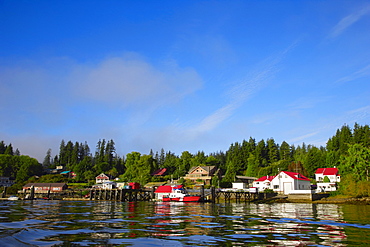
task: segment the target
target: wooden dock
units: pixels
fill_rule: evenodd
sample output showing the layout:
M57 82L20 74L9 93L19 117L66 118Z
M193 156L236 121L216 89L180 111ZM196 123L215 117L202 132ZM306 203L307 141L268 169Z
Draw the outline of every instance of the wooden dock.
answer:
M106 201L132 202L141 201L152 201L156 199L154 191L156 190L154 189L95 189L75 190L71 190L55 193L50 193L50 191L46 191L45 193L35 192L34 189L18 195L20 199L30 200L39 199L62 200L83 200ZM203 202L211 202L215 203L224 202L249 202L266 199L265 193L251 193L247 191L221 190L216 189L213 186L206 194L203 186L199 191Z

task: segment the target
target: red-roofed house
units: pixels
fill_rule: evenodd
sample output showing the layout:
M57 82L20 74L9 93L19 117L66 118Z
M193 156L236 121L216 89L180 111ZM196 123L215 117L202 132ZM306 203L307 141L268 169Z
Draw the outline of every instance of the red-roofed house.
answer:
M311 193L311 184L310 180L306 177L298 173L285 171L281 171L278 175L274 176L265 176L260 178L253 182L253 186L255 187L259 184L259 191L263 191L265 189L271 189L278 193L287 194L299 193L302 194L307 193Z
M253 182L253 187L256 188L257 188L258 192L262 192L263 191L266 189L272 189L271 187L271 183L272 179L276 176L264 176L258 179Z
M110 177L103 173L99 174L96 178L96 182L97 184L101 183L108 182L110 181Z
M317 182L317 192L324 192L335 191L337 186L337 182L340 182L340 177L338 169L334 167L335 168L318 168L315 173L315 178Z
M311 181L306 177L300 174L295 172L281 171L272 181L272 189L276 192L278 192L283 194L304 193L311 193Z
M150 175L155 176L161 176L165 175L166 171L167 173L167 168L161 168L157 170Z

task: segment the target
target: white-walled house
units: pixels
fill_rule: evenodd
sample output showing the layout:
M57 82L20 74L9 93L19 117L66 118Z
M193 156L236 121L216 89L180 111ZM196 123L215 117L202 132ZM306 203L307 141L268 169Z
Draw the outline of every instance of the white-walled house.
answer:
M284 194L289 194L300 193L302 194L307 193L311 193L311 181L306 177L300 174L295 172L281 171L271 182L272 189L276 192Z
M232 182L232 189L235 190L246 190L251 187L252 187L253 182L258 178L253 177L241 176L236 176L236 181Z
M274 176L265 176L260 178L253 182L253 187L258 188L259 193L267 189L271 189L276 192L284 194L289 194L300 193L302 194L307 193L311 193L311 184L310 180L306 177L298 173L285 171L281 171L278 175Z
M110 177L103 173L99 174L96 178L96 183L98 184L106 182L109 182L110 181Z
M338 169L334 167L335 168L318 168L315 173L315 177L317 184L317 192L324 192L335 191L337 187L337 183L340 182L340 178L339 171ZM326 181L324 183L324 180L328 180ZM324 178L327 177L327 179Z
M275 176L264 176L258 179L253 182L253 188L257 188L257 192L262 192L266 189L272 189L271 184L271 182Z
M116 182L110 181L106 181L102 183L102 189L112 189L117 188L117 186Z

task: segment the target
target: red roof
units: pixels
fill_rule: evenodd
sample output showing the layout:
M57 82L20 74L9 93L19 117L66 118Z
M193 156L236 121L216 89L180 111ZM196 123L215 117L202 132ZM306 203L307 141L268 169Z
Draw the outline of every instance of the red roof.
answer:
M339 172L337 168L318 168L315 173L315 174L330 175L338 175Z
M152 173L152 176L156 176L154 175L159 176L160 176L164 175L167 170L167 168L161 168Z
M267 181L272 181L274 177L277 177L275 176L264 176L254 181L264 181L269 180Z
M292 178L297 180L310 181L308 178L298 173L295 172L281 171L286 174Z
M170 186L172 185L163 185L165 186L160 186L156 189L154 193L171 193L172 191L172 189L179 189L183 187L183 185L176 185Z
M97 176L96 179L109 179L109 177L108 176L104 174L101 174Z

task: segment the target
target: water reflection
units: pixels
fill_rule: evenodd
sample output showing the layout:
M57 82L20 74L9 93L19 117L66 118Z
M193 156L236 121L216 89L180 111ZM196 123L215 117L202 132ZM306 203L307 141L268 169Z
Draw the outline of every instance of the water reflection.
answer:
M0 201L0 240L1 246L25 246L29 243L38 246L93 246L97 245L156 246L170 245L179 246L187 245L194 246L233 246L237 245L266 246L276 245L281 246L322 245L320 246L370 245L370 205L305 204L287 203L265 204L224 204L139 202L134 203L102 202L35 201L31 202L21 201L17 202Z

